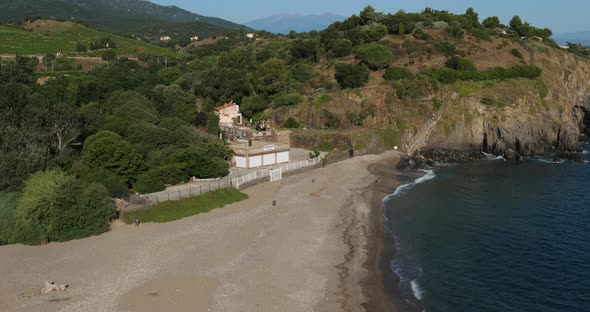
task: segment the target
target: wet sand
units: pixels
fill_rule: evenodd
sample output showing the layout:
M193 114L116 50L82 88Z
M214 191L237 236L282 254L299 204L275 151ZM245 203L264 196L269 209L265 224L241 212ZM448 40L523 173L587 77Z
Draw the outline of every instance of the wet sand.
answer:
M373 293L366 290L369 285L377 289L384 277L374 270L383 263L374 260L385 254L373 237L382 228L375 216L375 202L367 201L368 195L377 189L384 193L390 193L397 183L393 174L390 180L375 184L376 175L368 169L373 164L395 165L399 153L390 153L358 157L286 178L277 182L261 184L245 190L250 199L208 213L165 224L143 224L139 227L115 224L111 232L91 238L42 246L0 246L0 300L4 311L310 311L362 311L361 305L372 307ZM45 280L71 285L67 291L43 295L40 290ZM382 207L379 203L377 215L382 215ZM278 206L271 206L274 199Z

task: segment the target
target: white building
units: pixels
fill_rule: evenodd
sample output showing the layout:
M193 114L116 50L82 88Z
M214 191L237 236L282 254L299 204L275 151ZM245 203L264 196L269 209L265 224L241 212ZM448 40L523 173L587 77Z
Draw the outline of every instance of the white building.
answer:
M240 112L239 105L238 105L232 101L219 107L215 108L216 113L219 117L219 125L230 124L234 124L234 119L238 125L242 123L242 116Z
M248 140L248 142L235 144L230 146L234 152L233 161L232 165L238 168L243 168L248 169L284 163L288 163L290 160L290 146L287 144L279 143Z
M255 34L253 33L247 33L246 36L247 38L251 39L255 37Z
M167 36L161 36L160 39L160 41L167 41L171 40L171 37Z
M193 36L189 39L192 41L196 41L200 38L197 36Z

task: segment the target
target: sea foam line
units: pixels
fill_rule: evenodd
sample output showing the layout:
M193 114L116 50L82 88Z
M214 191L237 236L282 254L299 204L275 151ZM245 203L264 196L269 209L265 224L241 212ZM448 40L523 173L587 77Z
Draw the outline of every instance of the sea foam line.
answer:
M412 182L410 183L399 186L394 192L394 193L388 195L384 198L384 202L390 199L398 197L407 193L410 189L416 185L420 184L433 179L437 176L436 175L433 170L420 170L422 171L426 173L426 174L418 178Z
M423 291L419 284L417 279L416 279L411 282L411 288L414 295L416 299L421 300L422 300L423 296Z

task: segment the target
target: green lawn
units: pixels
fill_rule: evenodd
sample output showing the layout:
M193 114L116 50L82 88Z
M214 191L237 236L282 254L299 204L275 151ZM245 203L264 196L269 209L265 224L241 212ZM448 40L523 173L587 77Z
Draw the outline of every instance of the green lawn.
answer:
M131 212L125 214L120 218L127 223L132 223L136 218L143 222L149 222L161 223L170 222L201 213L208 212L216 208L220 208L228 204L238 202L248 198L248 195L242 193L238 190L233 188L227 188L208 192L202 195L185 199L178 201L170 201L164 202L150 209L146 210Z
M66 27L57 27L49 28L57 21L46 28L34 28L30 30L8 25L0 25L0 53L34 54L61 53L76 52L76 46L79 41L87 45L92 41L98 41L103 38L110 38L116 43L117 47L114 51L118 54L139 54L141 53L155 55L175 55L174 51L166 49L144 42L107 33L102 32L76 24L70 24Z

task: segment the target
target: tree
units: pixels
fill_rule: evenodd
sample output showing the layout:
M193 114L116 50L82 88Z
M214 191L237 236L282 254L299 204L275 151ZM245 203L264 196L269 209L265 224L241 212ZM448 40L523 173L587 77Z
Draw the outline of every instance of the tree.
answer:
M126 141L122 137L115 133L110 131L100 131L97 134L90 136L85 140L82 152L82 162L89 167L96 167L105 169L114 173L121 178L125 183L130 184L134 181L137 175L144 170L144 163L140 154Z
M389 63L393 61L393 56L390 50L386 47L379 44L374 43L370 44L364 44L358 47L356 51L357 55L362 61L368 67L373 70L376 70L388 67Z
M276 58L272 58L261 64L255 74L256 80L256 89L263 95L272 96L280 92L284 87L284 75L286 71L286 64L284 60Z
M335 77L336 80L342 89L351 88L357 88L363 86L368 80L369 76L369 72L365 66L359 65L354 65L342 63L337 63L335 69L336 70Z
M382 24L376 23L374 23L366 30L365 35L365 41L368 42L373 42L378 41L386 36L388 32L388 30L386 26Z
M464 37L465 32L464 30L458 22L454 21L449 25L446 30L447 34L448 34L452 37L458 39L463 39Z
M491 29L495 28L500 26L500 21L498 17L496 16L492 16L485 19L484 19L482 23L484 27Z
M523 27L523 23L521 18L517 15L516 15L510 20L509 24L512 29L520 35Z
M162 179L158 172L153 170L149 171L139 175L134 185L134 190L141 194L145 194L157 192L162 191L166 189L166 187L162 181Z
M378 20L380 14L376 12L374 8L372 6L368 5L359 13L360 21L361 25L369 25L374 22Z
M157 74L158 78L165 84L170 84L178 79L182 74L182 73L178 68L174 67L168 67L160 70Z
M248 119L252 118L255 114L263 111L267 109L268 105L268 101L263 96L257 95L244 98L240 109L243 115Z
M77 52L83 53L87 52L88 49L87 48L85 44L81 42L77 42L76 49Z
M208 118L208 114L205 112L198 112L195 116L194 121L194 125L198 128L205 128L207 125Z
M111 61L115 59L116 57L117 56L115 51L109 49L109 50L104 51L102 54L102 60L109 61Z
M298 93L294 92L294 93L285 94L278 97L273 101L273 105L276 107L285 106L291 106L296 105L302 102L303 102L304 98Z
M319 42L314 39L309 39L305 40L299 39L293 42L290 49L291 55L295 60L303 59L308 60L314 62L318 62L319 52Z
M470 28L471 27L476 27L476 28L480 26L479 21L479 16L477 12L472 8L468 8L465 13L464 16L468 19Z
M208 133L213 135L218 136L220 132L219 121L220 121L219 117L215 112L211 112L208 116L207 127L207 131Z

